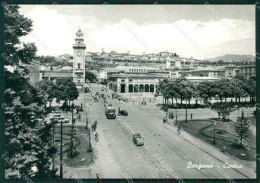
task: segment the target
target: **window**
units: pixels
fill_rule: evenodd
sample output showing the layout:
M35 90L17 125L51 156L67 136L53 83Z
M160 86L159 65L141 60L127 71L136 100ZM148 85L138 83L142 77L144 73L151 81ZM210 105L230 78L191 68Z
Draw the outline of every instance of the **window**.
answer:
M123 80L122 78L121 82L125 82L124 78Z
M132 82L133 80L134 79L129 79L129 82Z
M78 69L80 69L80 65L82 64L78 63Z

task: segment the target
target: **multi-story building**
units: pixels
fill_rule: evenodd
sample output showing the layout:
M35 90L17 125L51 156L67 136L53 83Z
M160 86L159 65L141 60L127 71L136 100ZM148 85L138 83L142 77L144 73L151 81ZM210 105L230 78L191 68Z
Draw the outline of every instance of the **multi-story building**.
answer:
M255 77L256 75L256 66L254 65L244 65L240 66L229 66L225 67L225 77L233 77L240 74L246 77L246 78Z
M29 64L24 64L20 62L19 61L19 65L24 67L30 72L24 77L27 77L32 85L33 85L41 80L40 68L41 68L40 64L41 63L35 60L34 60Z
M255 77L256 75L256 66L254 65L245 65L241 66L238 66L239 71L239 75L240 74L246 77L247 79L251 77Z
M114 73L116 74L111 74L109 77L109 84L108 82L109 89L119 93L139 93L148 92L153 93L155 92L158 85L160 79L164 78L160 75L148 73Z
M224 70L214 69L197 69L199 70L194 70L190 71L187 73L189 76L193 76L198 77L196 76L213 77L223 77L225 76L225 72Z
M238 70L237 66L229 66L225 67L225 77L233 77L239 74L239 68Z
M41 79L49 80L52 81L56 82L57 79L68 78L73 79L73 72L71 71L41 71Z

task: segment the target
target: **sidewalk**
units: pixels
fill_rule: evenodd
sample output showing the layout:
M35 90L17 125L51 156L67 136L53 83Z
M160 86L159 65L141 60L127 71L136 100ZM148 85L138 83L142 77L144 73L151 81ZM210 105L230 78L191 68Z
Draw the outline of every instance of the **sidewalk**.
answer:
M177 128L174 127L170 124L162 124L164 128L165 128L180 136L180 137L184 139L201 150L208 154L217 159L224 164L226 162L228 162L230 164L238 164L236 165L242 164L243 167L247 167L245 168L239 169L235 169L236 171L241 173L247 177L252 177L256 178L256 172L255 174L256 167L256 163L254 162L250 162L251 166L249 167L241 160L234 160L230 157L227 155L223 153L218 149L204 142L190 134L186 132L184 133L183 134L183 130L181 134L178 134L177 132Z

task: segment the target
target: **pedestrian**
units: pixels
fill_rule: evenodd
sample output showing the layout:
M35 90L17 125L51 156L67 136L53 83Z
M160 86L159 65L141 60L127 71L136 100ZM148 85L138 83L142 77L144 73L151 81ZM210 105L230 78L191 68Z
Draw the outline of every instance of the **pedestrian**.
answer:
M81 120L81 115L79 113L79 120Z
M95 130L97 127L97 119L96 121L95 119L94 124Z
M191 120L193 118L193 114L191 112Z
M92 133L94 130L94 125L92 123L91 127L92 129Z
M98 141L98 133L96 133L95 136L95 140Z
M163 119L163 123L166 123L167 119L165 116Z
M177 131L179 135L181 130L181 125L179 123L178 125L178 128Z

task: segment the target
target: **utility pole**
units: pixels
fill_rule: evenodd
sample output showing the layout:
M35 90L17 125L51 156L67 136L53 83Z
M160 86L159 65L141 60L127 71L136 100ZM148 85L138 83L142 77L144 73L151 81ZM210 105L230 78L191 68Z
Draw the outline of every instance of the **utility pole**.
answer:
M53 133L52 136L53 134L52 140L52 144L54 148L54 138L55 130L54 132L55 128L55 124L54 120L52 120ZM52 169L54 173L55 165L54 167L55 160L54 156L55 157L53 154L53 168Z
M187 124L187 98L186 101L186 112L185 121Z
M63 128L62 130L63 126L63 122L61 120L61 132L60 147L60 178L63 178L63 163L62 159L64 158L62 158L63 152L62 147L63 143L62 140L63 136L62 138L63 130L62 132Z

